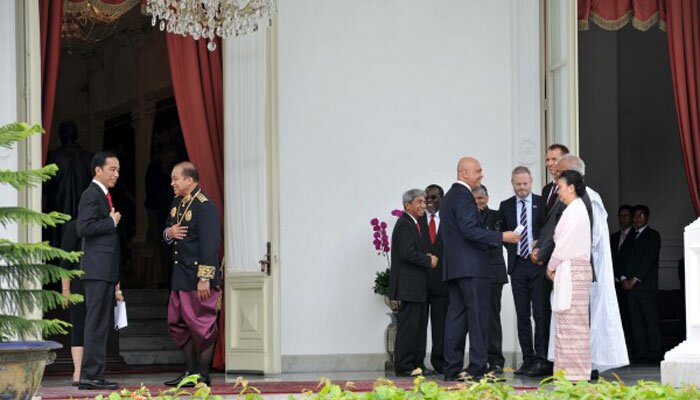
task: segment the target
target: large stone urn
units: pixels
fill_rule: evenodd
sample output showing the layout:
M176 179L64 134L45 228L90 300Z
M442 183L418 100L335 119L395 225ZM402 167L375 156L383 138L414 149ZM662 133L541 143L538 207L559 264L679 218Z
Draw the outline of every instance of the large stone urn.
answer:
M385 362L385 371L394 371L394 355L397 325L397 315L400 302L391 300L386 295L384 298L386 306L392 311L386 314L390 317L390 322L385 329L384 335L385 349L387 355L387 359Z
M0 343L0 400L10 400L14 399L31 400L39 388L46 365L52 363L56 356L53 350L63 347L58 343L51 341L29 341L27 342L14 342Z

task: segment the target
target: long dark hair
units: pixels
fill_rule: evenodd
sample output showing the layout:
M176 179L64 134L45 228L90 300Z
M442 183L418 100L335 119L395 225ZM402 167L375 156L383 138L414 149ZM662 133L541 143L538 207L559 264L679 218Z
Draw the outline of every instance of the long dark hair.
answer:
M559 179L562 179L566 181L567 185L574 185L575 191L578 197L582 197L586 191L586 185L582 175L578 172L573 170L565 170L560 174Z

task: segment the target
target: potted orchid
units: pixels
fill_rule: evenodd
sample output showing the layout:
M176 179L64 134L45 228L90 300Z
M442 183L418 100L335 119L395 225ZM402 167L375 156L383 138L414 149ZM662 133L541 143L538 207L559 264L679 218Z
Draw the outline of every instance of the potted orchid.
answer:
M388 231L389 227L386 221L383 221L378 218L374 218L369 221L372 228L372 242L377 255L385 259L388 267L382 271L377 271L375 276L373 289L374 293L384 296L386 304L394 313L398 311L399 302L389 300L390 270L391 265L390 250L390 239ZM403 216L403 211L396 209L391 211L391 215L397 218Z

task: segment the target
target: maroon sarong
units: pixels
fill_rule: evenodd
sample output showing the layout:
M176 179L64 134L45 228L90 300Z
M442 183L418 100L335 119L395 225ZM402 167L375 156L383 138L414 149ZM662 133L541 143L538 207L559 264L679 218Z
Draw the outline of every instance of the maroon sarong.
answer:
M214 343L217 332L217 312L216 308L217 300L220 294L220 290L214 287L210 292L211 294L209 298L202 301L197 296L197 291L171 291L169 300L168 311L168 321L169 335L178 346L182 348L189 340L193 340L197 350L201 352Z

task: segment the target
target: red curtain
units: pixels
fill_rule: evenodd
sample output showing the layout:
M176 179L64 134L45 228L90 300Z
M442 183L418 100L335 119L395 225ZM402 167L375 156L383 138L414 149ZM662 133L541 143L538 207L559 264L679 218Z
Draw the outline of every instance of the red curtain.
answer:
M684 163L692 201L697 215L700 216L700 106L699 102L700 92L700 8L697 1L677 0L666 0L667 18L667 30L672 78Z
M661 29L665 29L665 8L663 0L578 0L578 17L579 29L586 30L589 28L589 21L592 21L601 28L609 30L616 30L621 28L631 21L634 27L643 31L647 30L658 22Z
M61 28L63 12L63 0L39 0L40 14L41 67L42 91L42 125L46 132L42 137L42 161L45 161L48 148L54 108L59 65L61 45Z
M221 43L217 42L217 51L207 51L207 41L203 40L196 41L191 38L173 34L166 34L169 62L177 107L183 135L190 160L198 169L201 187L214 202L218 210L221 221L223 221L223 75L221 53ZM224 301L218 322L220 333L217 340L213 367L219 369L224 368L225 357L224 338Z

